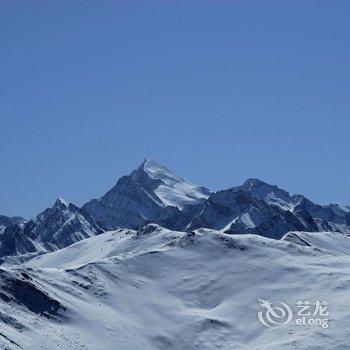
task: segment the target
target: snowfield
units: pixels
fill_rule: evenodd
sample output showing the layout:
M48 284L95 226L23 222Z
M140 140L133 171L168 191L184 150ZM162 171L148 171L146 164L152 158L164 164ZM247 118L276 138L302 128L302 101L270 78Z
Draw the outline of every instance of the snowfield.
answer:
M153 192L160 198L161 202L167 206L174 206L180 209L189 204L195 204L199 201L209 198L210 191L202 187L190 183L174 174L161 164L152 160L146 160L143 164L143 170L154 180L161 182Z
M101 234L78 242L68 247L36 257L20 265L3 264L0 268L0 348L13 350L68 349L102 350L189 349L349 349L350 329L350 239L345 234L330 232L290 232L278 241L255 235L231 235L208 229L200 229L189 233L173 231L151 224L138 230L122 229ZM293 322L268 328L258 321L258 313L262 309L257 299L269 300L275 305L281 301L293 307L298 300L320 300L329 302L329 327L301 326Z

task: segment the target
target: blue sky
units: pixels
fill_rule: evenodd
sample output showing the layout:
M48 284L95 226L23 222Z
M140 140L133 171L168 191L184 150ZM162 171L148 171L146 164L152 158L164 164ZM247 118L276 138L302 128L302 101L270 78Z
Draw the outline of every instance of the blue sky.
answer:
M112 187L121 175L128 173L147 157L159 160L180 176L213 189L220 189L240 184L247 178L254 177L276 184L294 193L302 193L319 203L350 203L349 171L350 129L350 40L349 1L278 1L205 1L0 1L0 214L30 217L47 207L59 196L78 204L99 196Z

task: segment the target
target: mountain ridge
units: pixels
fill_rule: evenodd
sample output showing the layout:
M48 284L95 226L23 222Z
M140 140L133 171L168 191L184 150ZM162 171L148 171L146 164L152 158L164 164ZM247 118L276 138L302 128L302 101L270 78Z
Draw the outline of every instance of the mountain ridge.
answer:
M213 229L232 234L256 234L272 238L279 239L289 231L304 231L308 232L329 231L350 233L350 207L333 204L323 206L314 203L302 195L293 195L279 187L254 178L247 179L242 185L219 191L211 191L203 187L195 185L176 175L163 165L151 159L146 159L128 175L122 176L111 189L99 198L87 202L81 208L58 197L54 205L27 222L20 218L6 219L7 226L0 226L0 256L22 254L26 252L43 252L55 250L68 246L82 239L97 235L103 232L120 228L138 229L146 224L155 223L172 230L189 231L201 228Z

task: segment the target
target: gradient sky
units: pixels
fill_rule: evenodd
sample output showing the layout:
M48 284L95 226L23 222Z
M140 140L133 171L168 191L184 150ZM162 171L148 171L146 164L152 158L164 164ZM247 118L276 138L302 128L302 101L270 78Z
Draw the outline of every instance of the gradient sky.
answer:
M350 115L350 1L269 0L195 1L63 1L31 1L1 0L0 8L0 213L6 215L21 215L28 218L51 205L59 195L77 204L99 196L112 187L120 176L128 173L147 157L159 160L179 175L195 183L214 189L221 189L240 184L248 177L259 178L287 189L292 193L302 193L318 203L335 202L350 203Z

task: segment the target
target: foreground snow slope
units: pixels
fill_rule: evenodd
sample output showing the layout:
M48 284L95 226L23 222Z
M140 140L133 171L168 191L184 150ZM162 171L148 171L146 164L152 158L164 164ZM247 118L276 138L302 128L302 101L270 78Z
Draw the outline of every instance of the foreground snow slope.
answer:
M33 350L46 349L87 349L91 350L140 349L323 349L348 349L350 318L350 280L349 237L335 233L291 233L279 241L253 235L229 235L215 231L202 229L193 233L173 232L154 225L149 225L138 231L124 230L109 232L79 242L69 247L36 258L19 267L3 265L0 271L0 318L2 325L0 332L0 348ZM325 300L329 302L330 326L326 329L290 324L267 329L257 321L257 313L260 309L258 297L275 302L282 301L292 305L298 300ZM41 307L33 310L30 301L34 296ZM23 293L16 293L10 287L21 284ZM4 302L4 293L11 300ZM329 244L330 234L335 244Z

